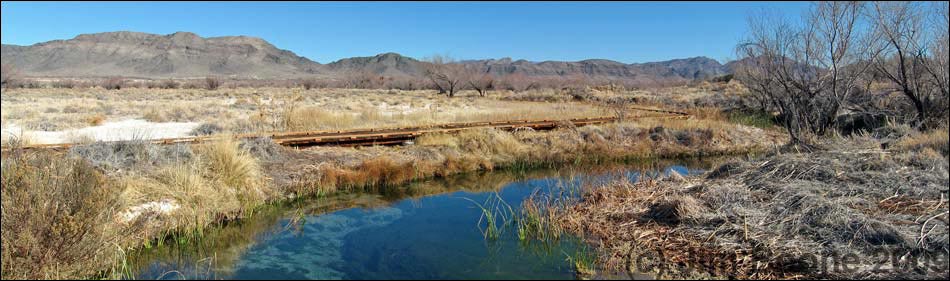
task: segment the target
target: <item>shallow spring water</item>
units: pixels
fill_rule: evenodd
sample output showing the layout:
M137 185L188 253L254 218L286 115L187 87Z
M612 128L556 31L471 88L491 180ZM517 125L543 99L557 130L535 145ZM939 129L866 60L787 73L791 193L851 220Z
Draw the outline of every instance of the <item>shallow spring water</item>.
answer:
M519 240L516 227L505 227L497 239L486 239L482 233L486 225L478 223L483 211L476 206L498 195L517 215L524 200L536 192L549 192L553 189L618 178L635 181L643 174L656 175L675 171L681 174L696 174L708 169L714 162L653 163L604 167L576 167L516 172L504 171L465 175L413 183L405 186L385 188L383 192L365 192L305 200L280 206L269 206L249 219L205 231L200 239L187 241L170 239L134 255L131 261L131 274L137 279L575 279L572 260L592 256L592 250L576 238L568 237L552 243L526 243Z

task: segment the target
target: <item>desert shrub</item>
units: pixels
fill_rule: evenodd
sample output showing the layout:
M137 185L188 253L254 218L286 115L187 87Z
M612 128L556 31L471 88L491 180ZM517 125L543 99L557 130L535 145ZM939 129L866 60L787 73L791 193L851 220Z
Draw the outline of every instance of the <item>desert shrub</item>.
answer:
M124 79L118 77L114 77L106 80L102 82L101 87L108 90L118 90L124 87L126 83Z
M154 167L183 162L191 159L194 155L188 145L156 145L143 140L132 140L134 141L110 142L96 142L89 144L70 147L69 154L81 157L97 167L109 171L136 169L145 170L150 167Z
M180 83L177 82L169 79L161 82L161 88L166 89L176 89L180 87Z
M220 78L214 77L206 77L205 79L205 83L204 85L206 90L215 90L219 88L222 84L222 80Z
M174 80L170 79L165 79L167 80L157 81L150 81L146 83L145 84L146 87L150 89L176 89L180 87L180 83L179 83Z
M90 276L109 249L103 224L107 221L116 201L116 192L110 188L103 176L92 166L81 160L44 152L38 153L17 152L10 157L5 157L2 162L2 217L0 224L2 231L2 279L41 279L74 278Z
M711 79L712 82L721 83L727 83L731 82L734 77L734 75L732 74L728 74L726 75L718 76Z
M303 79L298 83L306 90L308 90L316 88L324 88L327 86L326 83L313 78L309 78L311 79Z
M76 88L78 84L75 80L71 80L67 79L68 80L58 80L51 83L52 88L58 88L71 89Z
M193 136L200 136L211 135L219 133L223 131L222 127L216 124L212 123L203 123L193 129L189 134Z
M78 113L83 112L84 109L82 107L75 105L66 105L62 110L63 113Z
M242 140L240 144L240 148L246 151L259 160L268 161L272 161L280 159L282 156L282 147L276 143L271 138L265 137L256 137L254 138L247 138Z

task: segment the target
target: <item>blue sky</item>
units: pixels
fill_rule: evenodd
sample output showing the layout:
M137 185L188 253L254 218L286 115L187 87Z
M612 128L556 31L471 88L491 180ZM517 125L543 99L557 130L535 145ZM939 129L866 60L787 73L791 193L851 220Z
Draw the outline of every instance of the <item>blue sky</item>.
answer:
M202 36L248 35L262 38L277 46L322 63L353 56L369 56L385 52L394 52L418 58L441 54L460 59L479 59L508 57L533 61L558 60L574 61L593 58L609 59L627 63L656 61L697 56L705 56L722 61L732 57L734 47L746 31L747 15L764 9L792 16L802 13L809 3L801 2L664 2L450 2L351 2L347 3L319 2L156 2L130 3L98 2L2 2L2 44L29 45L50 40L74 38L77 34L124 30L163 34L189 30Z

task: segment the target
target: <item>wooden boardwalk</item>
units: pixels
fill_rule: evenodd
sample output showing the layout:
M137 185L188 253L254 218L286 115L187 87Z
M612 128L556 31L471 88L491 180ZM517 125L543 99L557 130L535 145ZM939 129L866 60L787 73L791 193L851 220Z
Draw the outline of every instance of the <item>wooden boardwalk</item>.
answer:
M285 146L317 146L321 145L352 146L388 145L401 144L424 134L441 133L455 133L460 131L481 128L493 128L503 130L514 130L524 128L529 128L535 130L550 130L570 123L578 127L582 126L609 123L617 121L617 117L595 117L564 120L517 120L482 122L448 123L424 126L328 131L309 131L245 134L230 136L208 136L156 139L147 141L156 144L189 144L209 142L228 137L240 139L268 137L276 143ZM690 118L688 113L654 109L636 108L638 110L662 113L657 115L647 116L627 117L628 120L655 118ZM80 144L67 143L63 144L45 144L24 146L23 149L65 149ZM10 148L3 148L4 153Z

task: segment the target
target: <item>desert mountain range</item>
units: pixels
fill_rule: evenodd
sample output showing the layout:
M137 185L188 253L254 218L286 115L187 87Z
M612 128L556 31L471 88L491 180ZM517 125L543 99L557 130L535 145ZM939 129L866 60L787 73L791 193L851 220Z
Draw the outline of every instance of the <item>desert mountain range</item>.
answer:
M35 77L101 77L116 76L146 78L188 78L214 76L263 79L317 77L327 78L338 77L357 72L364 72L393 77L419 77L423 75L426 62L394 53L385 53L367 57L352 57L325 64L318 63L288 50L281 49L260 38L244 36L202 37L190 32L181 32L165 35L120 31L79 35L69 40L55 40L27 46L2 45L2 63L12 65L20 75ZM535 77L548 77L582 75L592 78L621 79L635 81L704 79L731 73L730 66L704 56L657 62L627 64L611 60L593 59L573 62L559 61L534 62L508 59L467 60L455 62L480 71L497 75L520 74Z

